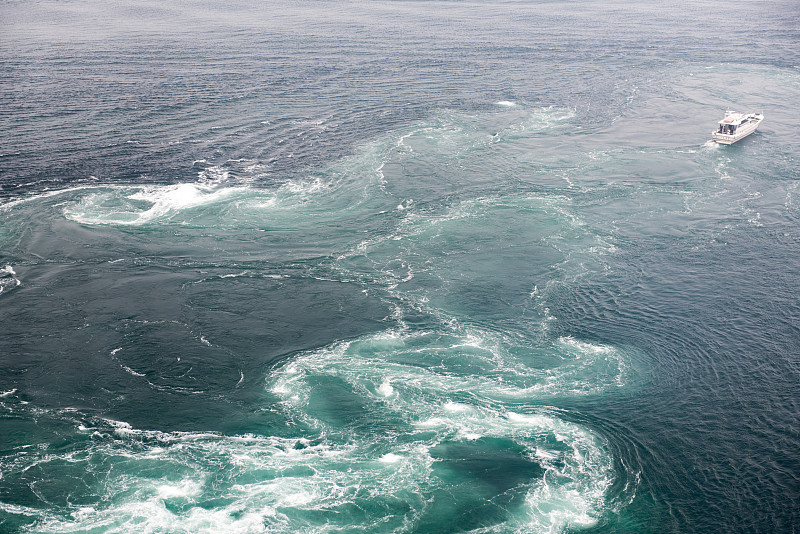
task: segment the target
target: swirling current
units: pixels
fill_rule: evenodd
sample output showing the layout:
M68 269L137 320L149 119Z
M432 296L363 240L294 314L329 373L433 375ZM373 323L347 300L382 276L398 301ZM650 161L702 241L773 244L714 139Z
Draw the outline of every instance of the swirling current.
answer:
M778 2L720 7L713 2L684 6L536 3L358 2L263 6L245 2L167 6L145 2L114 10L91 0L1 4L9 27L3 46L0 205L0 530L11 532L438 532L792 532L800 522L800 390L797 127L791 102L800 101L797 6ZM728 147L707 140L721 112L731 106L758 107L767 119L751 138ZM716 26L746 17L755 28L746 48L710 46Z

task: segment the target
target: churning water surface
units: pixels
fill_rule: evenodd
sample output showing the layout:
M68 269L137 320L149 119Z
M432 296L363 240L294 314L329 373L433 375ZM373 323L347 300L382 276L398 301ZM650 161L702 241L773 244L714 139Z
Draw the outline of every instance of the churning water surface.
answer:
M799 11L794 2L639 4L635 3L229 2L102 4L89 0L25 3L3 0L0 133L0 530L11 532L792 532L800 522L800 318L799 133L795 102L800 102ZM728 148L709 143L710 131L727 108L763 110L766 120L752 137ZM735 40L725 31L747 27Z

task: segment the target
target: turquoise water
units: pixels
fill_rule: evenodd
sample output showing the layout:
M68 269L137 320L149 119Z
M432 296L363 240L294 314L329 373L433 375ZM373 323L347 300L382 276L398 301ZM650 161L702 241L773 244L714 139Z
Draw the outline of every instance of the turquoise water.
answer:
M395 2L258 6L249 3L110 7L90 2L2 3L9 30L4 37L0 153L0 527L5 532L612 532L792 531L800 520L798 274L798 133L793 103L800 100L796 5L779 3L669 6L537 3L471 4ZM766 119L755 135L729 148L709 142L710 132L726 108L763 109ZM757 28L742 46L714 47L714 28L746 18Z

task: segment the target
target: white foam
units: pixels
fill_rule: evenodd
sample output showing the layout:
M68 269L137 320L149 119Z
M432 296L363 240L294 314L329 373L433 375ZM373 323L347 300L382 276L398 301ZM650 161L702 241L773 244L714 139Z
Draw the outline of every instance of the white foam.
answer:
M469 406L459 403L448 401L442 406L446 411L455 412L463 412L469 410Z
M330 185L318 177L312 180L290 180L286 182L280 187L280 191L287 192L297 195L298 194L303 194L305 195L318 193L327 188Z
M494 103L499 106L506 107L514 107L518 104L512 101L497 101L499 102Z
M64 208L64 215L69 219L85 224L107 224L135 226L169 218L183 211L202 206L216 203L247 192L247 188L231 187L218 187L198 184L184 183L167 186L141 186L131 191L131 188L99 188L82 197L78 202L70 203Z
M7 265L2 269L0 269L0 293L7 289L10 289L21 285L21 281L16 277L16 273L11 265Z
M507 419L515 424L533 427L548 427L552 420L549 418L542 415L526 415L513 412L508 412L506 415Z
M219 275L218 278L222 279L231 278L235 278L239 277L248 276L251 274L249 271L243 271L239 273L226 274L224 275Z
M396 463L402 460L403 458L402 456L392 453L388 453L383 456L379 459L383 463L387 463L391 464Z
M177 211L215 202L220 199L237 192L237 188L209 188L194 184L185 183L170 186L146 188L127 197L132 200L140 200L152 203L153 207L139 215L139 220L148 220L165 214L171 211Z
M185 498L195 496L199 494L202 486L201 483L188 479L176 484L165 484L157 487L158 497L162 499Z
M385 397L391 397L394 393L394 389L391 385L389 379L385 379L378 388L378 392Z
M82 507L70 514L77 520L81 520L96 512L96 509L93 507Z
M124 365L120 366L128 373L132 375L133 376L141 377L145 377L147 375L135 371L129 367Z
M229 171L218 166L211 166L198 173L198 180L202 183L212 183L217 184L228 181L230 177L230 173Z
M16 505L7 503L0 501L0 510L6 513L29 516L34 517L41 516L42 512L39 508L28 507L20 505Z
M569 336L562 337L558 340L561 345L572 348L577 349L579 353L608 354L614 352L613 348L609 346L593 344L577 340Z
M129 423L120 421L112 420L109 419L105 421L112 426L114 432L123 435L128 435L136 433L136 432Z

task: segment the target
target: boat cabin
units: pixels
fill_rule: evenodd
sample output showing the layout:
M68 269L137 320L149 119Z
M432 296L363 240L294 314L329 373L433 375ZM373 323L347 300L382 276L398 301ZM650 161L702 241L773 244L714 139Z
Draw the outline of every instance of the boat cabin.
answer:
M757 122L757 117L753 114L746 114L742 113L728 112L724 119L719 122L717 133L730 135L734 135L739 127L750 122L752 120Z

